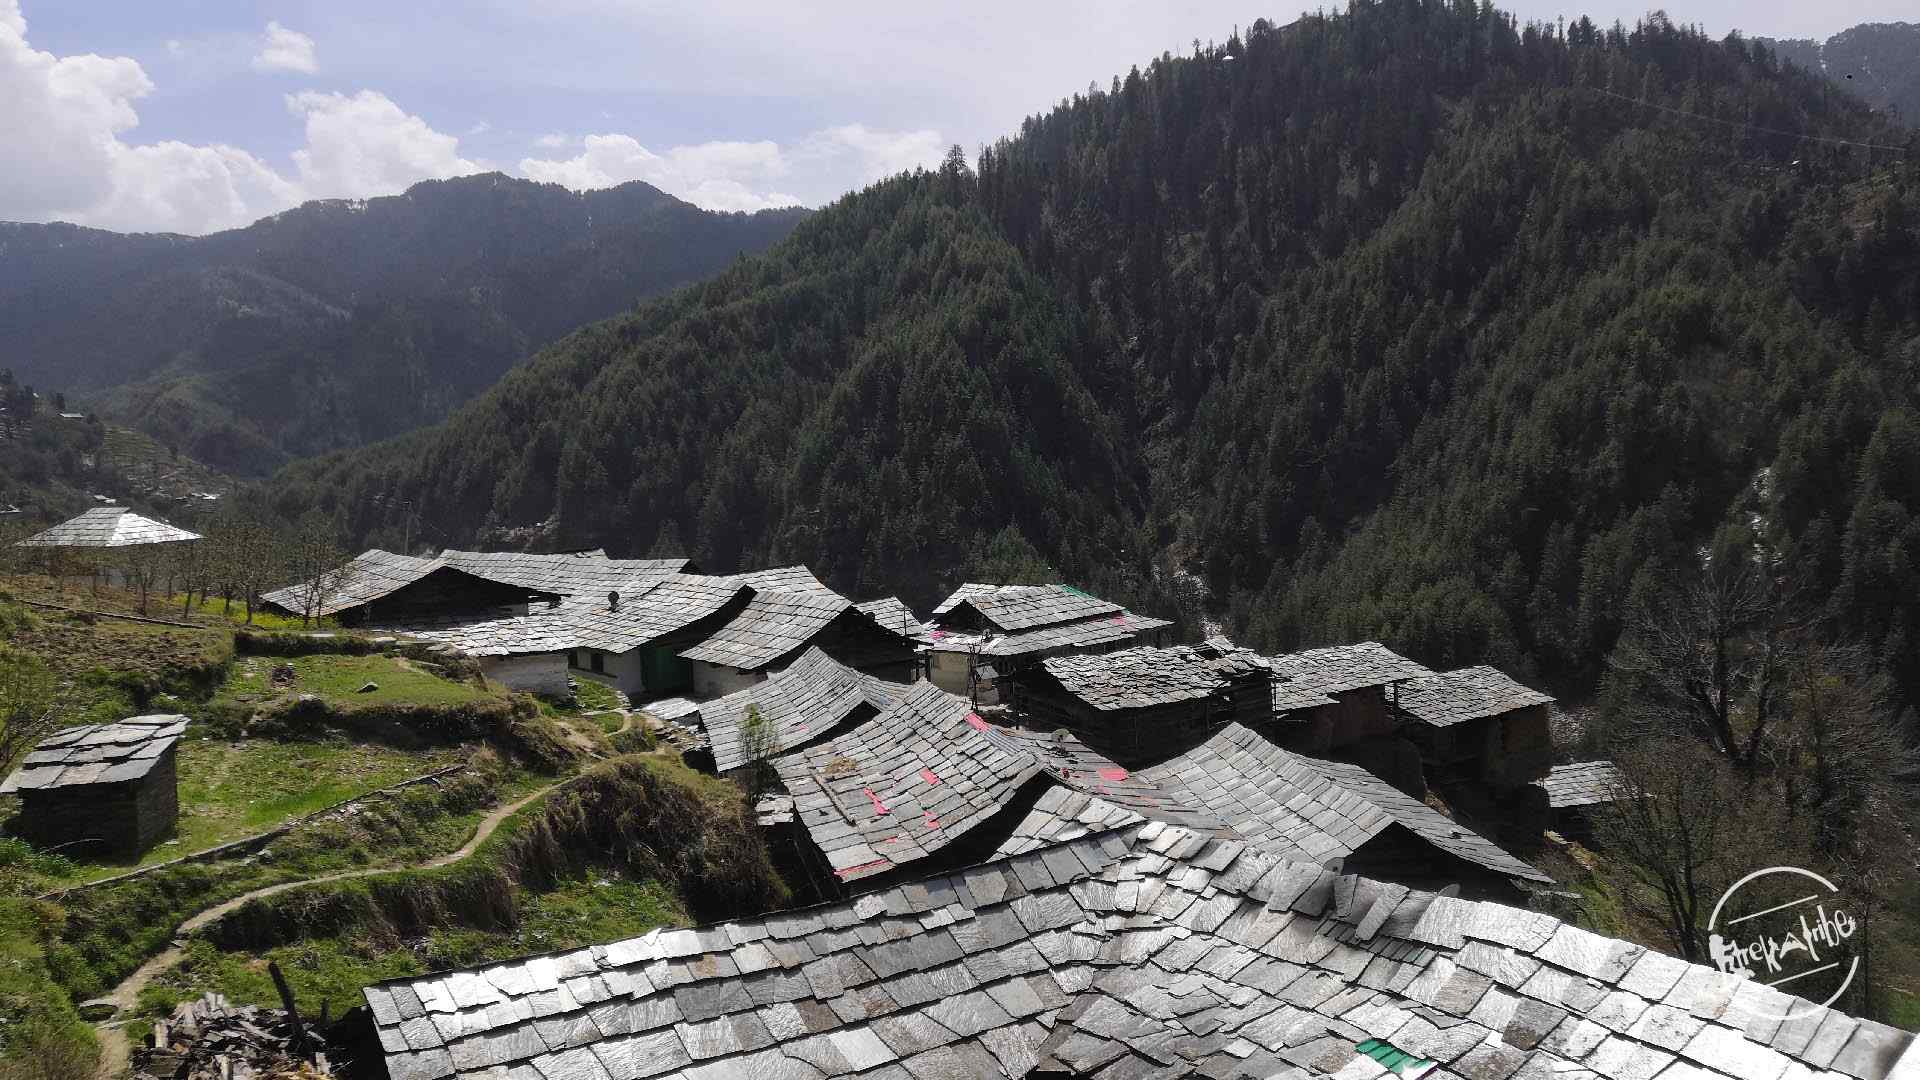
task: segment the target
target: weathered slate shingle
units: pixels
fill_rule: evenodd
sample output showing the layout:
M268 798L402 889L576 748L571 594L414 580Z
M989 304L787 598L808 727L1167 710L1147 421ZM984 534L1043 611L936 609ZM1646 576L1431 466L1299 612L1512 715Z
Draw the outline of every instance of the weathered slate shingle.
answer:
M1407 680L1398 685L1395 702L1401 711L1417 720L1435 727L1444 727L1471 720L1499 716L1514 710L1554 702L1553 697L1529 688L1491 666L1476 666Z
M851 601L831 591L758 591L736 616L697 645L680 651L681 658L754 672L806 645L853 606Z
M1555 765L1538 785L1546 791L1550 806L1555 809L1571 808L1615 801L1620 790L1621 776L1617 767L1610 761L1603 760Z
M119 548L199 540L202 536L118 507L96 507L44 531L16 542L19 547Z
M1276 682L1274 690L1275 708L1279 713L1329 704L1337 694L1434 675L1432 671L1376 642L1327 647L1272 657L1269 661L1282 679Z
M841 665L817 647L808 648L791 666L748 688L696 707L718 772L726 772L747 764L743 733L749 707L755 708L777 735L773 755L791 752L813 744L858 713L877 714L894 706L906 692L907 686L882 680Z
M1733 1001L1708 1019L1640 995L1646 980L1597 985L1607 1017L1660 1014L1660 1024L1605 1027L1565 1004L1566 989L1613 977L1634 947L1575 933L1547 915L1408 889L1293 864L1245 842L1199 838L1171 826L1134 824L840 903L689 931L659 931L585 952L585 974L609 981L673 964L688 975L668 989L634 977L622 1002L634 1033L602 1032L597 1040L572 1022L592 1007L564 1007L546 1019L548 1039L528 1038L513 1012L458 1006L466 975L495 987L499 970L572 961L560 956L398 980L366 991L393 1076L671 1078L784 1077L914 1080L1072 1075L1118 1078L1384 1076L1381 1060L1431 1062L1431 1075L1460 1078L1585 1077L1595 1080L1747 1080L1788 1076L1904 1080L1920 1063L1911 1034L1791 999L1798 1027L1835 1033L1825 1038L1763 1036ZM789 992L755 992L771 972L741 977L769 941L804 948L812 957ZM408 1047L399 1002L426 1001L461 1021L444 1046ZM1717 973L1671 960L1698 981L1711 981Z
M18 768L0 784L0 794L136 780L147 775L184 732L189 721L182 715L145 715L111 723L68 728L42 741L23 758Z

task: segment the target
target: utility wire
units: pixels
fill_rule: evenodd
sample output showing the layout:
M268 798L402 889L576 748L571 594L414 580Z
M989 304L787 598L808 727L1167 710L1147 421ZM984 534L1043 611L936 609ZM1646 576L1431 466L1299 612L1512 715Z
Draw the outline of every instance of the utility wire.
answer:
M1893 152L1904 155L1907 151L1905 147L1877 144L1835 137L1814 135L1781 130L1750 123L1711 116L1624 95L1597 86L1586 86L1586 88L1600 94L1639 105L1671 113L1742 129L1747 129L1789 138Z

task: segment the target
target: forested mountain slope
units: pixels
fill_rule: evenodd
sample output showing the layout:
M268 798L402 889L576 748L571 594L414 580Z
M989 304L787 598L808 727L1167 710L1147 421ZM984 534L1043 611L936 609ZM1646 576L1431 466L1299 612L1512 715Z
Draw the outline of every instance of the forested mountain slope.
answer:
M1374 636L1438 666L1492 659L1573 690L1591 685L1630 597L1733 525L1766 532L1834 603L1829 617L1914 676L1909 626L1920 613L1920 186L1910 134L1749 42L1709 40L1656 17L1634 29L1524 27L1486 7L1393 0L1275 28L1263 22L1223 47L1162 59L1034 119L979 160L880 184L815 215L782 244L706 283L564 339L440 427L386 446L297 467L282 477L283 500L331 507L358 538L397 533L390 494L410 499L449 538L541 521L540 542L636 550L677 542L715 570L750 561L806 560L841 590L930 601L997 535L996 553L1032 547L1066 574L1140 600L1185 570L1198 574L1235 631L1267 649Z
M0 224L0 351L25 383L68 393L229 471L264 474L294 456L359 445L438 421L533 350L574 327L625 310L638 299L705 276L782 238L805 211L723 214L701 210L640 182L586 194L493 174L417 184L399 197L310 203L240 229L204 237L122 235L66 225Z
M1896 110L1898 119L1910 126L1920 125L1920 23L1862 23L1822 41L1813 39L1761 40L1779 56L1812 71L1825 73L1829 79L1877 108Z

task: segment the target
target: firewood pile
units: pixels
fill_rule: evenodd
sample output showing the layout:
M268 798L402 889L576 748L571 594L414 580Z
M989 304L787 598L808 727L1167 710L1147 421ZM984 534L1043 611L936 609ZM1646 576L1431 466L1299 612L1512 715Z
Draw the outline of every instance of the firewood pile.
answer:
M181 1003L168 1018L157 1021L146 1046L136 1049L133 1056L133 1080L303 1080L334 1075L317 1039L286 1011L231 1005L223 995L209 992L199 999Z

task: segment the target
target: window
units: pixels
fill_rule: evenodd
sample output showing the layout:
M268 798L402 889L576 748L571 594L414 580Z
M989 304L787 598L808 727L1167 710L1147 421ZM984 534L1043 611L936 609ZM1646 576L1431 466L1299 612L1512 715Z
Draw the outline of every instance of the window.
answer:
M604 658L604 654L594 650L590 655L591 670L596 673L605 673Z

